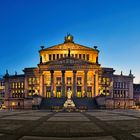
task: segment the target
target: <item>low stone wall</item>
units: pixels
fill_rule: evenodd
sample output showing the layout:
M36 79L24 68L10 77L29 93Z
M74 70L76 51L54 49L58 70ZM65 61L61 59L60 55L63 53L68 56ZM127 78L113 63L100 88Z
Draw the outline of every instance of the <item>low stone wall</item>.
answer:
M7 109L32 109L32 99L16 99L12 98L4 101L4 105L5 105Z
M133 99L109 99L107 100L106 101L106 108L108 109L121 108L125 109L128 108L132 108L134 106L134 102Z

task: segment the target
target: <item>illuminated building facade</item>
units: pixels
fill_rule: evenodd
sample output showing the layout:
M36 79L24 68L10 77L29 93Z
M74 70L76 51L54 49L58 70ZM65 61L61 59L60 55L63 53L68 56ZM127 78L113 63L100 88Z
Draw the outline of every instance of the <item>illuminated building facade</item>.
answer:
M114 75L114 68L104 68L99 64L98 59L99 55L99 51L95 45L93 48L74 43L73 35L67 35L64 40L64 43L50 47L46 48L43 46L41 46L41 50L39 52L40 57L40 61L37 67L33 68L24 68L24 75L18 75L16 74L11 77L8 73L8 71L4 77L5 83L5 102L6 106L10 107L14 104L13 106L26 108L31 107L34 95L38 95L45 100L46 98L46 103L55 100L55 102L64 99L64 102L67 95L68 88L72 91L72 97L78 99L84 99L88 101L87 99L91 100L98 96L102 95L106 95L107 106L116 107L119 105L121 106L125 104L127 106L131 106L133 103L133 76L131 73L127 76L119 75ZM83 101L81 100L81 106Z

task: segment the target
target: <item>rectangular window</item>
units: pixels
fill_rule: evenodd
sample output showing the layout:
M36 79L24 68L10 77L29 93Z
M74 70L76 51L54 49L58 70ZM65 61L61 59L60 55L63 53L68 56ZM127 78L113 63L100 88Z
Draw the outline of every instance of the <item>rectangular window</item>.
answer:
M53 60L55 60L55 54L53 54Z
M61 54L61 58L63 58L63 54Z
M34 78L32 78L32 83L35 84L36 79Z
M51 86L46 86L46 90L47 92L51 92Z
M70 81L71 81L71 77L67 77L67 80Z
M83 58L85 61L85 54L83 54Z
M21 88L24 88L24 83L22 81L21 86Z
M61 86L57 86L56 89L57 92L61 92Z
M123 82L121 82L121 88L123 88Z
M92 92L92 87L87 87L87 92Z
M61 81L61 77L56 77L56 81Z
M12 88L14 88L14 83L12 83Z
M38 85L39 83L39 78L36 78L36 81Z
M118 84L118 88L120 88L121 83L119 81Z
M88 79L88 81L92 81L92 76L90 76L86 79Z
M126 82L124 82L124 88L126 88Z
M113 85L114 88L116 88L116 82L114 82Z
M59 59L59 54L57 54L57 59Z
M49 60L51 60L51 54L49 54Z
M77 58L77 54L75 54L75 58Z
M28 79L29 84L32 84L31 78Z
M81 54L79 54L79 59L81 59Z
M18 83L18 88L20 88L20 83Z
M17 83L15 83L15 88L17 88Z
M82 77L77 77L77 83L78 85L82 84Z
M118 88L118 82L116 82L115 87Z
M59 84L61 83L61 77L56 77L56 83Z
M87 87L87 97L92 97L92 87Z
M67 84L72 84L72 78L71 77L67 77Z
M77 92L81 92L82 91L81 88L82 90L81 86L77 86Z
M87 54L87 60L89 60L89 54Z
M64 58L65 57L68 55L64 54Z

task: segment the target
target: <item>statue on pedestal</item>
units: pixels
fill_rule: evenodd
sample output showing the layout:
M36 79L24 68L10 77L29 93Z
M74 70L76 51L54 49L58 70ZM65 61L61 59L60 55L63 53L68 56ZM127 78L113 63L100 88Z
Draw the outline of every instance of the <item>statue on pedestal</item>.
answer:
M75 107L75 105L71 98L72 96L72 90L71 92L70 87L67 92L67 99L64 104L64 108L67 109L74 109Z

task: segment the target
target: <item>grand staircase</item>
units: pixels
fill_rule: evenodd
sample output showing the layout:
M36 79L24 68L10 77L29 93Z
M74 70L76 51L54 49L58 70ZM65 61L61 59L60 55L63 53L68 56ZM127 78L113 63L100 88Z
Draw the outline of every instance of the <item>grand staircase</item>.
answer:
M86 98L73 98L73 100L77 108L78 106L78 108L81 107L86 107L88 109L97 109L98 107L97 103L95 98L90 98L84 97Z
M40 109L52 109L54 107L58 107L63 108L63 106L66 100L66 98L43 98L41 103L40 105ZM88 98L84 97L86 98L72 98L73 102L74 101L76 108L80 108L84 107L88 109L97 109L98 107L97 103L95 98Z

